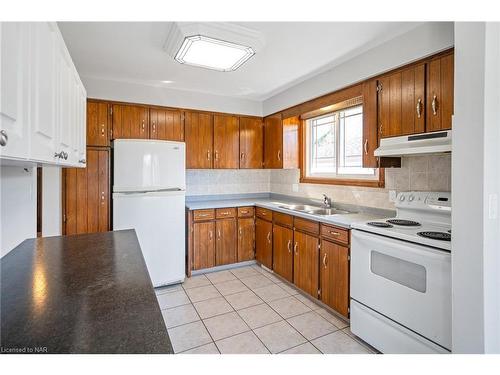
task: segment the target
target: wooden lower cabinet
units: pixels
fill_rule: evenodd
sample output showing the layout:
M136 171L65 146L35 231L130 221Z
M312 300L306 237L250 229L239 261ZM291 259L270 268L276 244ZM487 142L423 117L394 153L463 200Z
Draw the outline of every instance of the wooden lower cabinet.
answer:
M76 234L102 232L110 230L110 204L109 200L110 153L108 148L95 148L89 147L87 150L87 157L86 168L68 168L63 170L63 234L67 235Z
M211 221L207 222L193 223L193 269L197 270L206 268L215 267L215 239L214 241L215 233L215 222Z
M293 283L299 288L316 298L318 297L319 269L319 238L298 231L294 231L294 245L293 276Z
M292 229L275 224L273 228L273 271L290 282L293 282L293 233Z
M222 265L236 263L237 259L236 232L237 232L236 223L236 219L231 218L229 219L224 219L216 220L216 251L215 262L217 266Z
M255 226L256 234L256 260L266 267L272 269L273 256L272 233L273 226L272 223L258 218L257 217Z
M251 218L242 218L238 219L238 239L237 260L238 262L247 261L255 259L255 223L253 217Z
M349 310L349 248L344 246L339 245L329 241L322 240L320 254L320 300L341 314L348 318Z

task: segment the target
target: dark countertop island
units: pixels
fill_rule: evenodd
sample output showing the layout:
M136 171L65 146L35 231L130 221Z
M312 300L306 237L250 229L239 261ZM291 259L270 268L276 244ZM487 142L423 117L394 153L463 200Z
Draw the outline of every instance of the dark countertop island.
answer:
M32 239L25 241L2 258L1 263L1 353L174 353L136 235L133 230Z

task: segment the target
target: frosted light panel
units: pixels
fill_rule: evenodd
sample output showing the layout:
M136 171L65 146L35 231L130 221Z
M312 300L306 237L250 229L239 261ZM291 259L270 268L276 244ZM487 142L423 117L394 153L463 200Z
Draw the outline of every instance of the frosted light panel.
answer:
M239 45L219 40L201 36L192 36L185 39L175 58L178 62L201 67L223 71L232 71L237 69L255 53L252 48Z

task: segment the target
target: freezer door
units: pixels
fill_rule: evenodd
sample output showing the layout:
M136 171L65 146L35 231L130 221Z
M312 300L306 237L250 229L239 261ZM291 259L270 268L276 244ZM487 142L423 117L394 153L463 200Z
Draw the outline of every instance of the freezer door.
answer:
M113 192L147 191L176 188L181 190L185 190L185 143L181 142L162 141L152 140L117 140L113 142L113 155L114 175Z
M152 282L155 287L174 283L183 282L185 275L185 202L184 192L165 192L161 193L113 193L113 230L135 229Z

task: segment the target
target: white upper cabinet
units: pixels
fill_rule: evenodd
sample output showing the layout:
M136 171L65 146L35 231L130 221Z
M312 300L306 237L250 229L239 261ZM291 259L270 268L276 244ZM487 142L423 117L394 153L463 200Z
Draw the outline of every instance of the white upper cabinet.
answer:
M29 129L26 125L29 120L29 48L29 29L18 23L0 23L0 41L1 45L0 58L0 157L7 156L18 159L24 159L29 157Z
M54 155L57 149L56 130L57 132L56 93L58 77L56 63L57 37L56 31L49 23L34 23L30 25L31 33L31 57L30 61L31 81L30 93L31 100L30 104L31 110L31 150L30 159L36 161L44 162L45 161L58 162Z
M0 111L2 120L0 128L7 136L6 144L0 147L2 163L34 163L78 167L85 167L86 129L86 93L56 23L1 23L1 90L2 106Z

